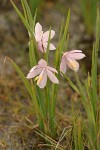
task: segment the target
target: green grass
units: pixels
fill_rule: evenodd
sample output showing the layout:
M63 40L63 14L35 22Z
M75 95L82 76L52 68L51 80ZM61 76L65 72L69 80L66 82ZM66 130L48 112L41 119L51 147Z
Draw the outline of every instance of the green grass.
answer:
M89 148L89 150L99 150L100 148L99 142L100 134L100 123L99 119L100 109L99 107L100 103L98 95L98 84L99 84L97 79L98 77L97 67L99 46L100 36L100 10L98 7L97 11L96 32L96 39L93 45L92 60L91 71L87 76L86 80L82 79L85 81L81 82L79 78L77 73L75 73L76 80L78 86L74 85L74 84L64 73L63 76L74 90L74 91L80 95L80 99L83 105L86 114L86 118L85 119L83 115L78 115L74 107L74 103L72 100L72 115L71 117L72 119L70 131L68 131L63 130L61 135L59 138L58 142L55 140L57 136L57 132L58 126L56 122L56 116L55 112L57 100L58 85L52 84L51 86L49 81L48 83L47 81L47 85L45 89L43 90L40 89L32 79L29 83L24 74L21 70L11 59L7 57L7 58L11 63L15 69L18 73L24 84L30 96L30 99L33 105L33 108L36 115L38 124L39 126L39 130L34 131L47 142L47 147L53 147L53 148L62 150L66 147L60 145L60 143L65 137L67 140L68 133L70 132L70 138L71 136L70 145L70 149L75 150L84 150L84 146ZM36 21L37 11L33 17L28 4L26 0L21 0L23 11L25 13L21 13L12 0L11 2L15 9L25 26L29 34L29 53L30 67L32 67L37 64L38 61L40 57L37 50L37 46L34 35L34 29ZM68 32L70 16L70 11L69 9L66 19L63 19L60 31L58 44L57 47L55 54L54 65L55 67L58 71L58 78L60 81L60 64L61 58L65 44L66 42L66 49L67 49L69 38L69 32ZM44 56L45 60L48 62L49 49L50 41L51 28L50 26L49 33L48 44L47 48L47 52Z
M82 12L82 16L83 16L86 27L87 34L88 32L90 36L93 36L95 33L95 29L96 17L96 13L97 7L99 4L99 0L79 0L79 1L81 8Z

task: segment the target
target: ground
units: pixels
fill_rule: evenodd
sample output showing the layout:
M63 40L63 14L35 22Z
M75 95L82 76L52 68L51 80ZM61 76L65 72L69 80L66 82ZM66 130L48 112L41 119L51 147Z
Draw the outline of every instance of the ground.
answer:
M3 149L12 150L22 150L26 149L30 150L35 149L37 150L46 149L44 144L43 146L43 140L35 133L35 129L38 128L36 123L36 119L33 110L33 108L26 90L23 84L18 75L14 69L8 61L4 61L6 56L10 57L16 64L20 66L26 76L30 68L29 66L28 53L28 35L26 30L10 2L5 0L1 1L0 18L0 77L1 75L0 82L0 150L5 150ZM83 60L85 61L81 61L81 68L79 72L79 76L83 79L86 75L87 70L90 70L91 62L91 58L92 44L91 44L94 38L90 38L88 34L86 33L84 23L82 19L81 13L78 2L75 0L68 1L60 0L57 2L49 1L45 3L45 6L42 6L41 12L39 14L38 20L43 26L44 30L47 30L51 24L51 26L56 32L55 41L53 42L57 45L59 30L63 16L66 17L69 7L71 11L70 30L69 28L70 35L70 39L68 49L82 49L85 54L88 57ZM80 101L79 102L80 96L74 92L65 80L61 79L61 87L59 91L57 102L57 107L56 111L57 121L61 127L61 132L66 127L71 126L71 99L73 99L75 103L75 108L77 108L77 113L79 109L84 114L84 110ZM74 76L72 71L68 71L68 76L75 82ZM20 2L17 0L15 0L16 5L21 8ZM53 53L50 53L50 60L52 64ZM88 64L84 63L88 60ZM28 121L31 120L32 124ZM58 138L59 140L59 135Z

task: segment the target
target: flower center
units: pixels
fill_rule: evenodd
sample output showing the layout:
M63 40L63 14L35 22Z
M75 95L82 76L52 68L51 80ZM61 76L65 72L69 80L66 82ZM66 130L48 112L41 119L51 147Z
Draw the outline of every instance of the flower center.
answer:
M75 62L69 61L71 62L69 62L71 67L75 70L77 70L77 67Z
M36 81L37 81L37 86L43 78L41 77L43 76L38 76L33 80Z

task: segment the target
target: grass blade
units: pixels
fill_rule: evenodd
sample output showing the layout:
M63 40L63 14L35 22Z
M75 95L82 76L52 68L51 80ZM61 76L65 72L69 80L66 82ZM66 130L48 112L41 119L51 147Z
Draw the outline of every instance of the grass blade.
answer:
M21 13L16 6L12 0L10 0L17 13L21 19L29 33L33 36L34 36L32 29L31 29L29 24Z

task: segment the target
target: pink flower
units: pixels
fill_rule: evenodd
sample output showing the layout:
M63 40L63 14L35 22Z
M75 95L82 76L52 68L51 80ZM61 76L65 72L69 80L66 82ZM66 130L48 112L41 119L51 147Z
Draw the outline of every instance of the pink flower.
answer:
M71 50L73 51L65 52L63 55L61 61L60 68L60 72L61 70L64 74L66 71L67 67L68 67L73 70L77 72L79 68L79 63L75 60L79 60L85 57L85 53L84 55L81 50Z
M46 86L47 80L47 76L48 76L50 80L54 83L59 84L59 82L57 78L53 73L58 73L57 70L49 66L47 66L47 62L45 60L41 59L38 63L38 65L37 65L32 68L27 76L28 80L29 79L36 77L35 80L37 80L37 84L40 88L44 88Z
M38 48L42 53L46 53L46 51L48 43L49 35L49 31L47 31L43 33L42 28L42 26L38 23L40 22L36 23L35 28L35 37L38 47ZM56 49L54 45L50 43L49 48L49 50L55 50ZM52 39L54 37L55 33L55 31L51 30L51 34L50 39Z

